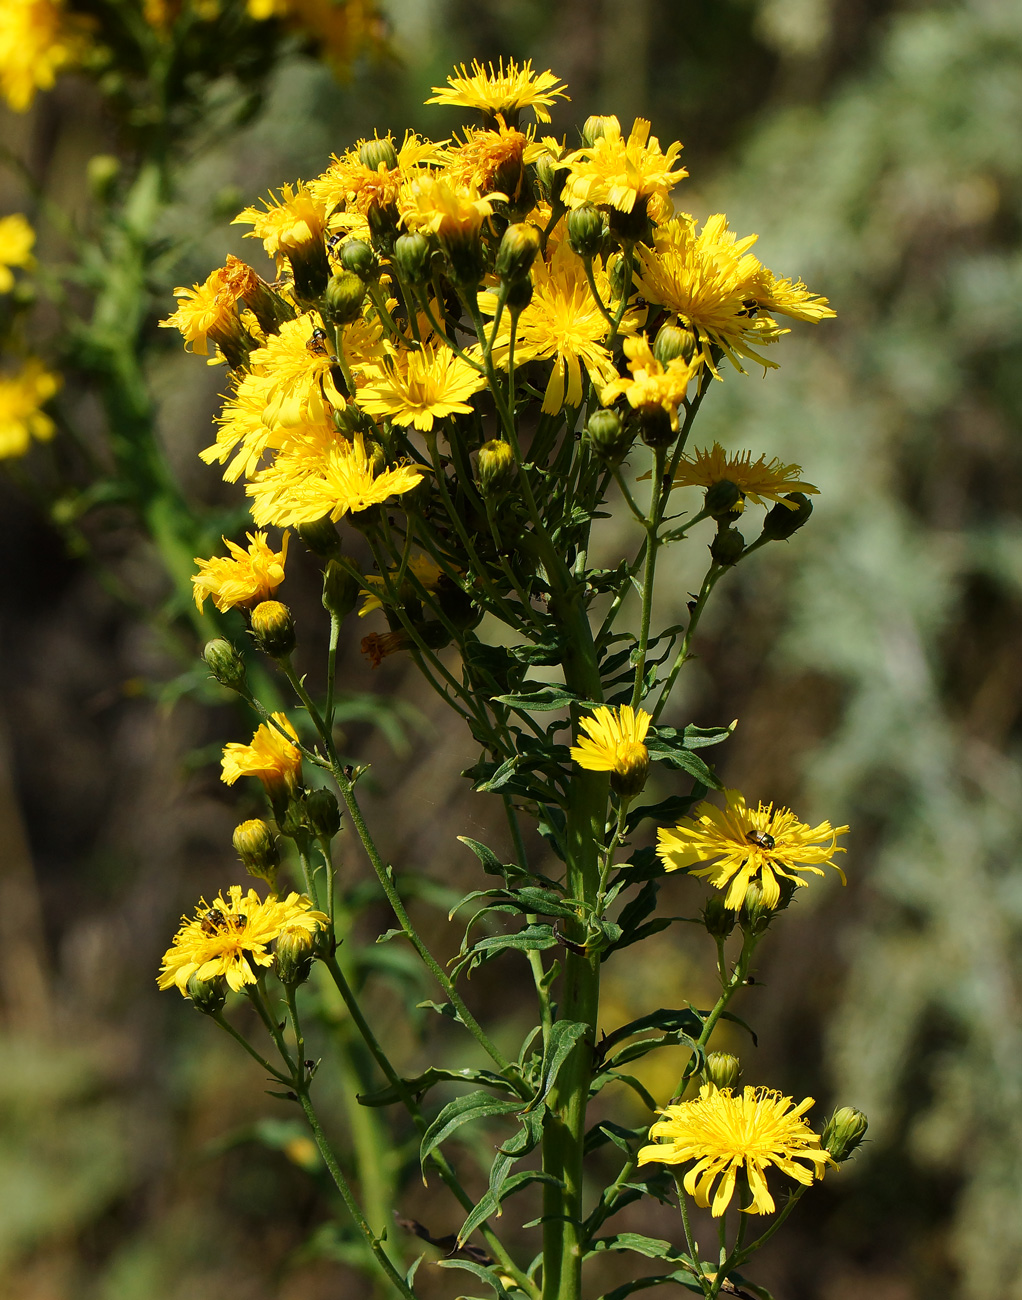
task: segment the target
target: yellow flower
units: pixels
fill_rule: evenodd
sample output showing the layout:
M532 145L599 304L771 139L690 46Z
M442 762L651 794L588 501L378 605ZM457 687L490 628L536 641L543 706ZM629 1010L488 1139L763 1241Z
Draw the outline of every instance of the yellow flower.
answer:
M464 142L444 152L442 159L445 173L455 185L474 187L480 192L504 191L515 198L521 185L523 157L529 138L522 132L508 126L500 117L493 129L471 129L466 131Z
M232 786L241 776L255 776L261 781L271 798L296 791L301 775L301 754L297 745L299 737L284 713L275 711L271 716L272 722L261 724L256 730L249 745L230 741L223 750L221 781ZM277 727L295 740L293 744Z
M289 535L284 533L280 552L275 552L267 543L264 531L248 535L249 544L248 551L223 537L232 558L216 557L209 560L195 559L201 571L192 577L194 601L201 613L206 597L212 597L215 607L223 612L238 606L247 607L267 599L284 580L284 569Z
M253 341L247 335L238 316L238 302L253 292L259 281L255 272L239 259L228 255L225 266L212 271L203 284L173 289L179 304L177 311L159 323L161 327L176 327L184 338L186 350L208 355L208 338L232 351L232 344L242 343L246 351Z
M0 293L9 292L14 284L14 277L11 272L10 267L29 269L35 264L31 251L35 241L35 233L23 214L14 213L0 219Z
M410 557L408 568L421 586L428 591L434 591L444 571L426 554L417 554ZM360 618L384 607L382 597L386 595L384 580L381 575L367 575L364 580L366 584L363 602L358 612ZM414 597L415 591L410 584L402 587L401 595L407 590L408 597ZM396 575L398 570L394 567L391 571L392 580Z
M650 1130L650 1138L664 1141L639 1149L638 1163L660 1162L674 1165L696 1162L683 1178L683 1186L701 1208L711 1208L712 1216L721 1217L733 1198L739 1171L744 1171L752 1199L744 1212L766 1215L776 1209L766 1181L766 1172L772 1165L805 1187L824 1175L827 1165L834 1163L802 1115L815 1103L811 1097L796 1105L793 1099L770 1089L746 1087L740 1096L709 1084L702 1087L697 1099L666 1107Z
M812 828L798 820L790 810L761 802L755 810L747 807L743 794L727 789L725 811L705 801L696 806L694 817L684 817L675 829L661 828L658 833L658 853L667 871L686 869L696 876L705 877L717 889L728 888L724 906L735 911L741 907L749 882L759 876L766 908L775 908L780 900L779 875L793 882L802 887L808 883L792 873L809 872L823 877L822 865L834 866L844 883L844 873L831 860L834 854L846 850L836 847L837 836L848 832L848 826L833 828L828 820ZM691 870L699 862L707 865Z
M257 983L261 969L272 965L273 955L267 948L286 930L300 930L313 934L330 920L326 915L313 909L309 899L292 892L286 898L270 897L264 900L251 888L244 894L240 885L232 885L226 898L221 894L209 904L202 900L193 919L182 918L182 924L171 946L164 955L158 980L160 990L176 986L187 997L187 984L193 974L205 982L222 976L233 991L241 992L246 985Z
M558 98L569 99L565 85L550 71L535 73L529 59L520 66L510 59L505 71L502 58L495 71L491 62L485 66L473 59L471 74L463 63L448 78L446 87L432 86L434 95L424 103L466 107L494 117L501 114L511 125L515 124L522 108L531 107L538 121L550 122L549 108Z
M735 484L746 498L759 505L771 500L797 510L797 503L786 501L783 494L796 491L808 494L818 494L818 488L801 480L802 467L795 464L785 464L776 458L767 461L763 454L753 462L751 450L728 455L718 443L708 450L696 450L692 456L685 455L680 460L672 486L698 486L709 488L725 479Z
M79 18L68 18L60 0L4 0L0 7L0 92L13 110L23 112L29 108L38 90L48 90L54 85L57 73L80 58L85 50L85 23Z
M776 365L754 349L777 341L786 331L767 313L772 310L807 320L819 320L835 315L824 298L810 294L804 285L776 279L749 250L758 238L754 234L738 240L722 213L708 218L699 232L692 217L682 215L658 228L653 249L640 245L635 249L639 262L637 278L642 294L652 303L661 304L696 332L704 360L712 367L711 346L718 346L741 371L740 356L748 357L771 369Z
M309 183L309 191L329 209L342 208L365 217L371 208L396 206L401 183L420 165L435 162L441 147L409 130L400 147L395 148L397 165L389 168L383 161L375 169L362 162L360 149L368 141L361 141L341 156L333 156L331 164L323 174Z
M406 465L379 471L374 456L367 451L362 435L357 433L354 444L348 442L329 426L316 426L295 435L277 455L273 465L258 473L248 485L247 492L253 498L252 513L257 524L290 527L314 522L329 514L335 522L348 512L359 512L410 490L421 480L417 467Z
M443 345L426 343L416 351L405 350L387 359L384 365L366 370L367 383L358 390L358 405L371 415L388 417L397 425L412 426L423 431L432 430L434 422L455 414L470 414L473 408L467 399L487 386L485 377Z
M570 751L573 760L586 770L610 772L613 784L618 793L626 797L633 797L643 789L649 768L648 750L644 742L652 716L642 709L636 710L626 704L615 709L605 706L598 707L592 715L580 719L580 728L586 733Z
M623 346L632 378L618 378L601 390L600 401L605 406L611 405L617 397L623 394L631 407L639 411L653 407L661 407L670 416L672 429L678 429L678 407L685 397L688 384L700 369L701 358L695 356L690 362L678 357L670 361L666 368L655 358L645 335L624 339Z
M413 174L401 187L399 197L401 222L407 230L436 234L442 242L461 241L475 236L484 220L492 215L494 202L507 199L507 195L495 191L483 197L475 185L458 183L443 173L424 169Z
M253 230L244 237L261 239L267 255L280 261L281 255L300 253L324 241L327 221L326 206L300 181L293 186L288 183L281 187L279 199L271 193L263 202L265 208L247 207L233 220L232 224L252 224Z
M55 430L54 422L41 408L56 392L61 382L58 376L46 370L38 359L29 358L17 374L0 378L0 459L20 457L28 451L31 439L46 441L53 437Z
M530 304L521 312L515 333L515 365L537 360L555 361L544 395L542 412L555 415L564 405L578 407L583 399L582 370L601 388L618 376L610 352L603 344L611 327L591 296L582 261L573 253L566 242L557 243L548 263L537 259L532 268L533 294ZM492 354L495 363L503 368L508 364L511 327L510 313L503 314ZM593 276L604 303L611 302L609 279L597 260ZM480 308L491 315L496 309L496 294L486 292L479 297ZM636 313L627 311L618 333L629 336L636 328Z
M282 323L277 334L269 335L264 346L252 351L250 359L250 373L269 380L264 395L267 408L262 419L267 425L294 424L307 417L310 406L321 396L334 408L343 409L345 401L334 381L335 357L319 314L312 312ZM242 377L239 388L247 381Z
M686 168L673 166L683 146L676 141L669 146L666 155L661 151L658 138L649 136L651 124L646 119L636 118L628 138L624 139L617 117L605 118L605 133L592 144L569 154L561 164L569 169L561 196L570 208L585 202L608 205L626 213L648 204L650 199L658 200L651 214L659 219L670 215L671 209L667 197L678 181L688 175Z

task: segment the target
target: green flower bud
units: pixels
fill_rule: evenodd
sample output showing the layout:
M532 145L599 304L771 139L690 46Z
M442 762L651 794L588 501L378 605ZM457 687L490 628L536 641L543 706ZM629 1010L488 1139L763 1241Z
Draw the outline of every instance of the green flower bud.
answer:
M350 613L358 599L361 587L354 575L336 559L331 559L324 570L322 602L323 606L332 617L340 620Z
M548 201L553 201L555 189L559 191L561 187L557 181L555 158L549 153L545 152L535 161L535 177L541 196Z
M293 927L282 931L276 941L275 956L276 974L281 983L288 987L295 987L305 982L309 977L316 946L316 934L300 927Z
M516 281L512 281L506 285L506 307L513 316L517 316L529 305L532 300L534 289L530 279L526 278Z
M369 207L367 217L373 249L387 252L392 250L394 239L399 227L400 215L396 205L391 203L381 204L373 202Z
M737 1057L729 1053L715 1051L707 1054L705 1059L704 1072L707 1082L719 1089L732 1089L737 1085L742 1073L740 1062Z
M483 444L477 454L477 481L480 491L484 497L493 500L505 496L517 482L517 467L511 445L502 439L495 439Z
M795 509L779 503L769 511L764 521L763 534L771 540L784 540L790 537L808 521L813 509L812 503L806 495L800 492L785 494L784 500L795 503Z
M340 538L335 525L328 515L320 519L296 526L302 540L311 552L322 558L332 558L340 554L341 548Z
M220 684L244 694L247 689L245 664L239 653L231 643L222 638L217 638L207 643L203 652L203 657L213 676Z
M266 822L260 819L252 819L239 824L235 829L232 839L233 845L249 875L266 880L271 887L275 886L277 870L280 862L279 851L275 837Z
M821 1146L839 1163L848 1159L863 1141L868 1128L868 1118L860 1111L851 1107L840 1107L828 1121L821 1138Z
M652 348L654 357L666 368L672 360L680 358L689 363L696 352L697 345L696 336L692 330L678 325L666 324L659 330Z
M613 297L617 300L631 295L633 289L632 276L629 270L627 260L623 255L615 260L610 270L610 281Z
M581 258L591 258L597 256L602 249L607 232L606 220L602 212L590 203L584 203L570 211L567 218L567 231L570 248Z
M482 244L478 232L459 232L441 240L448 258L450 278L465 291L478 288L483 275L484 267Z
M337 800L329 789L319 788L309 792L306 797L306 810L310 826L318 837L331 838L337 834L341 825L341 815Z
M322 313L325 320L336 326L348 325L359 318L367 290L366 282L353 272L342 270L330 278L325 291L322 302Z
M444 575L437 584L436 593L437 602L447 622L456 629L462 630L474 627L481 621L483 610L470 594Z
M509 225L504 233L496 256L495 267L496 273L503 282L514 282L527 278L532 264L540 248L540 234L535 227L527 223Z
M612 467L619 465L626 455L634 440L634 429L624 423L616 410L605 408L596 410L590 417L586 428L594 453L606 464Z
M774 913L765 903L762 888L758 881L752 880L747 887L740 913L740 921L742 929L747 935L758 935L765 931L773 918Z
M706 491L704 498L704 510L714 518L725 517L731 514L735 505L741 500L742 494L738 486L729 480L722 479L710 486Z
M287 838L295 839L307 830L304 799L291 794L283 806L274 803L274 813L280 833Z
M744 536L734 527L724 527L719 530L709 548L711 557L716 564L727 567L736 564L741 557L745 548Z
M583 125L581 134L584 147L591 147L600 139L604 138L609 129L620 129L618 120L615 116L597 115L590 115Z
M388 170L395 170L398 166L398 158L392 137L388 136L382 139L378 138L363 142L359 149L359 160L364 166L373 171L378 171L381 166Z
M678 430L672 426L671 416L665 408L657 403L643 406L639 411L640 435L644 443L651 448L667 448L678 438Z
M353 239L343 243L338 250L338 261L341 269L351 272L365 281L374 277L378 269L378 262L375 254L370 245L361 240Z
M293 622L290 610L281 602L272 600L262 602L254 608L250 617L252 635L257 647L272 657L279 659L287 657L294 650L296 642Z
M428 238L419 232L400 235L394 242L393 258L402 279L412 286L425 284L429 280L431 271L432 246Z
M209 980L200 980L194 972L187 982L187 994L195 1008L205 1015L217 1015L222 1009L226 1000L226 981L221 975Z
M730 935L734 928L738 918L737 913L725 907L721 895L714 894L707 901L702 912L703 923L709 935L716 940L724 940Z

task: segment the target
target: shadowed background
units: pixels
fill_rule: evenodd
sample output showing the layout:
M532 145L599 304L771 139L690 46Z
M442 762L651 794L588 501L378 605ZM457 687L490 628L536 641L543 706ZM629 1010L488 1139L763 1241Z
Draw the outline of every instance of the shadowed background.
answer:
M1022 1046L1019 1015L1022 551L1018 378L1022 352L1022 10L996 0L934 5L863 0L726 0L467 4L461 0L389 0L394 57L358 67L346 85L299 57L284 65L252 124L190 163L172 223L195 231L195 252L174 283L198 281L229 251L253 255L225 221L268 186L321 171L331 153L377 128L447 134L459 119L420 104L456 61L527 55L568 81L573 103L554 115L558 134L593 111L650 117L662 143L681 138L690 174L675 203L700 218L723 210L767 265L831 297L838 321L797 328L774 352L780 372L726 377L705 402L694 437L797 461L821 491L811 523L786 546L769 547L719 586L673 713L703 726L741 720L732 741L712 754L726 783L791 806L807 821L849 822L848 888L815 882L772 930L756 980L736 1008L759 1032L758 1048L736 1037L748 1080L868 1111L871 1138L856 1160L812 1194L753 1271L781 1300L1022 1299ZM157 995L153 975L182 910L237 878L230 829L256 810L217 782L219 746L245 726L228 705L210 711L165 686L183 672L158 627L122 602L86 559L70 557L41 514L9 480L2 485L3 621L0 633L0 1299L205 1300L229 1292L258 1300L369 1295L330 1228L331 1199L307 1141L232 1044L172 995ZM399 696L413 706L386 730L352 723L349 751L373 762L375 820L391 859L462 892L475 886L477 866L455 835L503 844L500 810L458 776L475 758L471 742L398 659L372 674L357 650L364 625L347 629L341 680L347 689ZM66 211L84 210L87 157L117 147L91 89L71 78L3 129ZM167 334L151 368L169 455L189 494L207 505L233 499L194 453L207 442L223 371L207 370ZM678 926L607 964L605 1026L706 993L712 952L694 927ZM167 595L160 564L129 518L107 513L92 545L144 612ZM470 1004L512 1043L527 1026L522 973L508 955L466 986ZM313 566L296 546L285 592L311 645L320 637ZM663 566L661 622L676 622L704 559L700 534L676 570ZM423 996L396 958L373 984L375 1013ZM458 1220L412 1177L401 1208L442 1234ZM675 1218L660 1207L620 1216L619 1227L674 1237ZM664 909L694 916L704 891L684 880L663 891ZM635 546L626 518L604 526L601 544L614 557ZM458 938L426 899L420 917L449 954ZM667 1096L678 1058L648 1068L648 1086ZM446 1295L451 1276L422 1268L424 1295ZM411 1070L426 1058L412 1040L397 1054ZM631 1124L643 1121L625 1098L607 1098ZM341 869L360 878L359 855L346 845ZM85 385L73 396L87 422L90 397Z

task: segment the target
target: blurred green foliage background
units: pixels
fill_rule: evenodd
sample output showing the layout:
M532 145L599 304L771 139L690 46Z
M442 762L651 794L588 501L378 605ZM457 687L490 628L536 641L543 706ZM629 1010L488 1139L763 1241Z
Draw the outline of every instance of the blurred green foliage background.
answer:
M728 377L705 403L695 436L800 462L822 491L810 527L722 583L676 712L703 726L741 719L733 740L715 756L729 785L851 827L847 888L815 884L782 919L740 1011L756 1025L759 1048L742 1045L747 1079L867 1110L871 1138L853 1164L825 1182L763 1257L762 1279L784 1300L1022 1300L1022 1027L1019 956L1022 927L1022 441L1022 8L1008 0L934 4L880 0L388 0L391 55L358 65L346 83L299 55L282 65L253 121L189 158L167 226L195 240L173 283L191 283L241 245L227 219L270 185L321 171L330 152L377 128L442 133L457 124L420 103L456 61L526 55L568 80L574 102L554 116L558 132L592 112L650 116L660 140L682 139L690 175L675 200L698 217L725 210L738 232L759 231L762 260L829 296L840 318L785 341L779 373ZM115 598L12 483L3 484L0 516L5 560L0 641L0 1300L204 1300L228 1293L258 1300L369 1295L330 1228L331 1202L306 1140L233 1046L153 981L179 912L235 878L229 831L243 810L215 779L219 744L239 731L235 715L158 688L180 674L161 633ZM468 889L475 864L454 836L500 839L499 815L457 775L474 757L468 739L395 659L372 675L357 652L358 629L344 649L344 684L416 705L390 732L353 724L350 748L372 761L393 860ZM85 162L118 146L93 90L70 77L23 119L4 115L2 129L53 199L73 216L86 212ZM154 334L151 372L167 452L189 496L210 506L235 500L198 461L222 377ZM709 957L697 936L671 931L609 970L606 1024L697 994ZM167 595L160 563L129 516L108 512L89 538L100 563L147 608ZM473 980L470 998L490 1019L519 1016L509 968ZM297 549L287 597L314 636L316 591ZM375 986L377 1014L408 994L407 975L395 966ZM684 606L691 573L669 574L664 597ZM420 1216L430 1196L411 1182L403 1209ZM681 881L672 900L691 913L701 894ZM87 424L92 397L83 379L71 394ZM630 1226L669 1236L670 1220Z

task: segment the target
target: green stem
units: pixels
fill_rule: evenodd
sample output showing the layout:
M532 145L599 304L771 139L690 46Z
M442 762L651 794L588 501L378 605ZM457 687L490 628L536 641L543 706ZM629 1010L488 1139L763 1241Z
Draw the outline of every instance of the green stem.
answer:
M221 1011L212 1015L212 1019L244 1048L247 1053L273 1077L282 1083L289 1084L290 1078L274 1068L248 1041L248 1040L225 1019Z
M649 515L645 522L647 533L646 557L642 589L641 619L631 703L633 709L638 707L645 694L645 668L648 651L656 561L661 542L659 536L661 491L660 484L665 462L665 449L657 447L654 453Z

